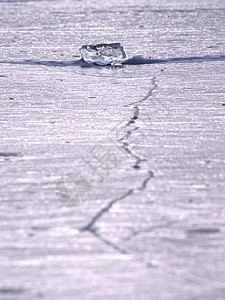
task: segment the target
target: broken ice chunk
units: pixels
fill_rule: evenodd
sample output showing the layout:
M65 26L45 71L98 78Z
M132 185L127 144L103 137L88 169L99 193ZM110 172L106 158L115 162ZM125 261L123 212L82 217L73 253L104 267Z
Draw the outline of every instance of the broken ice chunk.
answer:
M92 63L100 65L107 65L109 64L114 65L120 63L122 63L126 57L126 55L120 43L110 43L112 44L107 44L87 45L83 45L80 49L81 54L84 61L88 63Z

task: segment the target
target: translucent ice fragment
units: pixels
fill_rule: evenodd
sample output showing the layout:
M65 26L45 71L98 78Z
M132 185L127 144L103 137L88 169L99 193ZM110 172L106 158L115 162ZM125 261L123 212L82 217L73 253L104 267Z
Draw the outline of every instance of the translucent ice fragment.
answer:
M126 55L120 43L113 43L109 44L105 44L89 45L84 45L80 48L80 52L84 61L88 63L92 63L100 65L106 65L110 64L114 65L115 64L122 63L126 57Z

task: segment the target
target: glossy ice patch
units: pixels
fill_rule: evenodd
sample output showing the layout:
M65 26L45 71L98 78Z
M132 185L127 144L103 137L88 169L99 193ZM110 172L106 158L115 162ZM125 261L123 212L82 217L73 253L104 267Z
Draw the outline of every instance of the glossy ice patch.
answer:
M100 65L107 65L109 64L114 65L120 63L122 63L126 57L126 55L120 43L110 43L112 44L107 44L87 45L83 45L80 49L81 54L84 61L88 63L92 63Z

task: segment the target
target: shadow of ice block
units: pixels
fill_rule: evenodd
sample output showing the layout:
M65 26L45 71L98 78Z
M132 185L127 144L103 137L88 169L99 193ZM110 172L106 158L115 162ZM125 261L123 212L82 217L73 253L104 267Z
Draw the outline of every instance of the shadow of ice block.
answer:
M80 48L80 52L84 61L88 63L90 63L100 65L109 65L109 64L113 65L118 64L123 62L126 57L126 55L120 43L113 43L109 44L105 44L89 45L84 45Z

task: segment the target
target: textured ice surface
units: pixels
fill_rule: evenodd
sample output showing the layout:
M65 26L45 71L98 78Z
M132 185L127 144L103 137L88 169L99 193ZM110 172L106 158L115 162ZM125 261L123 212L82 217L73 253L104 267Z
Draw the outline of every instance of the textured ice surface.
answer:
M225 205L225 112L224 85L225 79L224 40L225 24L224 20L225 0L168 0L68 1L14 0L0 0L1 29L0 66L0 246L0 300L72 300L77 298L83 300L136 300L225 300ZM83 63L77 63L77 51L83 44L96 44L110 42L121 42L129 59L122 68L109 66L85 67ZM58 184L64 178L68 193L64 198L57 198ZM90 191L86 199L89 184L76 182L78 174L89 183ZM71 198L68 207L64 201Z
M83 45L80 49L81 54L84 61L88 63L94 63L100 65L105 65L112 64L112 65L123 62L123 61L126 57L126 55L120 43L110 43L112 44L107 44L87 45Z

